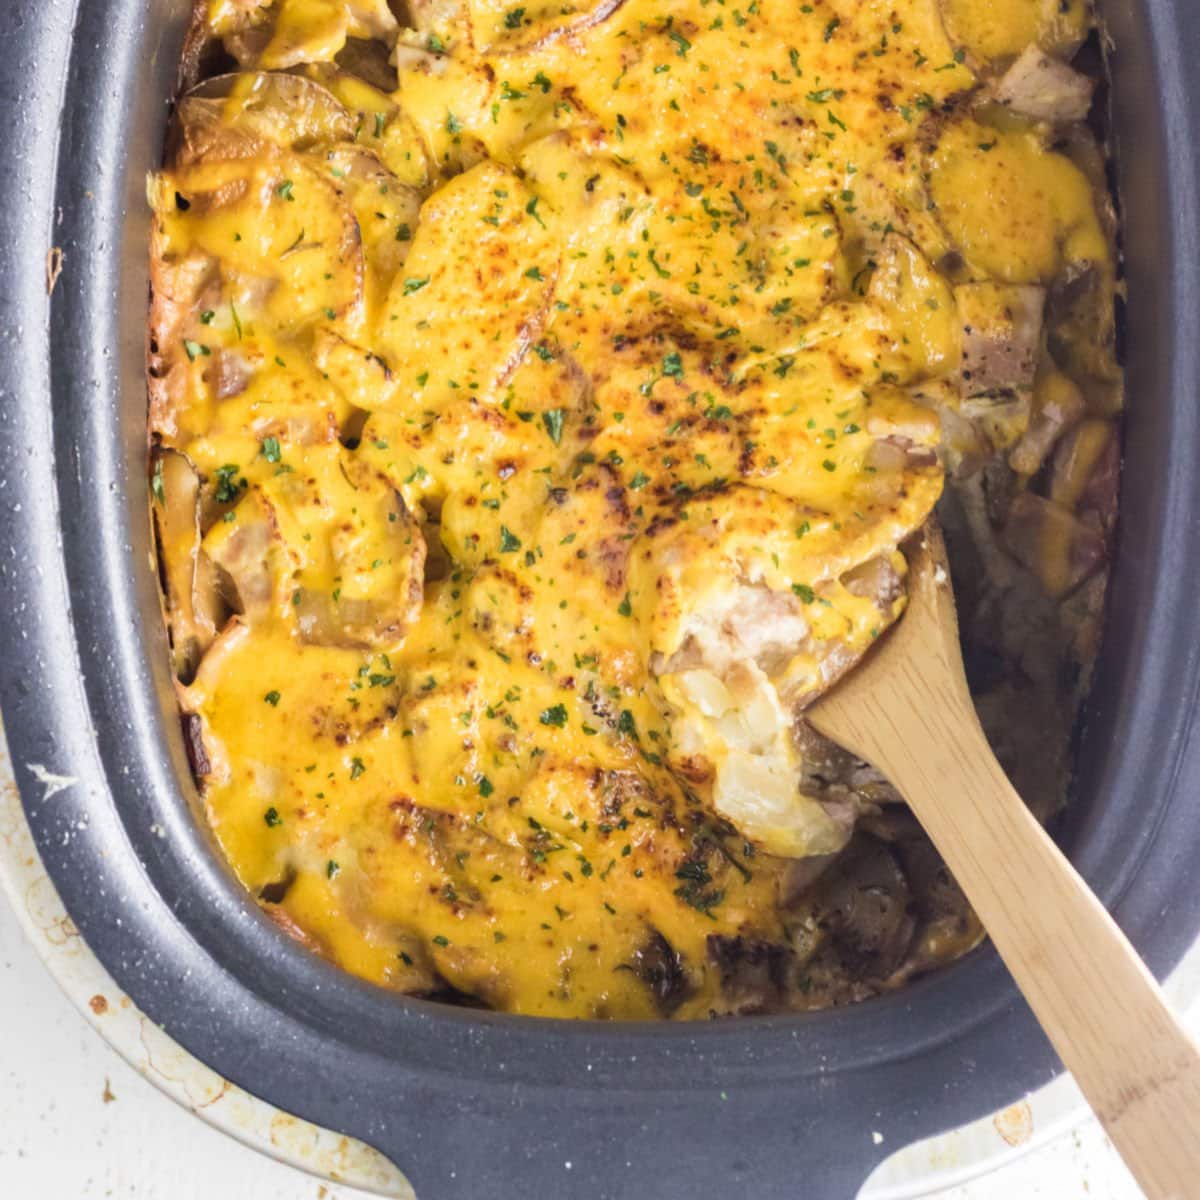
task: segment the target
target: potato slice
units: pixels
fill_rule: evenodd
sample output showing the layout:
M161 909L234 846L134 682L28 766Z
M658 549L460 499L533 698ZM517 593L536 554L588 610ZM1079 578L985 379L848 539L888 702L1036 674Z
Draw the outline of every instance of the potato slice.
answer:
M699 775L698 764L712 765L712 805L745 835L772 853L792 857L833 853L846 843L851 826L802 791L804 759L793 738L794 713L849 668L902 609L903 559L889 549L858 561L848 555L857 548L833 529L814 535L831 549L827 557L808 559L798 510L788 519L783 498L735 491L727 496L688 502L688 517L634 543L630 590L634 612L649 643L650 664L671 710L672 761Z
M171 248L171 240L159 222L151 235L149 336L147 359L150 432L172 440L191 422L196 379L205 366L195 361L196 354L187 354L187 343L204 344L198 335L201 313L214 307L220 294L220 276L217 261L197 247L180 252ZM162 175L152 180L151 195L161 192Z
M1009 466L1019 474L1031 478L1041 467L1051 450L1062 434L1083 417L1086 411L1086 402L1080 387L1067 376L1057 371L1050 370L1042 373L1035 384L1031 417L1028 428L1009 454Z
M257 65L271 69L282 69L308 62L333 60L344 48L348 37L384 39L389 42L394 40L398 25L385 0L282 0L276 11L270 39L258 55Z
M374 151L348 144L331 147L322 154L322 166L351 205L361 236L368 281L368 307L373 311L383 305L395 276L405 262L411 250L421 206L419 192L395 177Z
M318 83L330 92L352 117L351 140L357 147L374 151L393 175L408 187L423 189L429 184L434 168L429 149L411 117L394 99L395 82L385 91L345 69L326 63L312 63L301 68L305 77Z
M1004 131L967 119L952 122L941 134L930 158L930 196L952 244L961 252L974 277L1016 284L1049 283L1066 267L1108 262L1109 247L1097 214L1094 192L1086 176L1068 158L1047 150L1036 133L1020 130Z
M301 637L316 644L386 648L398 645L419 613L423 594L424 542L418 524L397 491L373 469L334 447L309 449L295 470L276 475L261 485L275 512L280 532L298 564L289 585Z
M490 54L524 51L543 46L570 34L576 34L603 22L621 7L625 0L539 0L517 7L504 0L469 0L468 7L472 31L476 44L483 53Z
M155 530L166 582L166 609L174 669L179 679L190 680L202 656L215 637L225 610L209 560L200 554L202 505L199 474L184 454L160 447L154 454L152 472Z
M486 394L506 381L537 340L545 324L558 270L558 251L539 207L538 196L511 171L488 161L445 184L422 208L416 238L403 271L392 287L379 335L387 356L401 382L418 388L445 389L450 383Z
M800 757L790 738L792 719L765 673L752 661L742 661L727 670L723 677L700 666L659 677L664 694L679 712L672 731L680 751L691 760L699 756L715 763L712 797L714 808L743 834L774 855L797 858L834 853L846 844L851 829L828 814L818 801L800 791Z
M944 26L952 43L973 58L990 62L1011 60L1032 44L1063 58L1070 58L1082 42L1090 25L1089 6L1085 0L938 0Z
M203 542L204 555L223 572L230 585L230 599L249 626L254 626L286 617L290 594L289 583L295 567L281 536L274 506L258 489L252 489L226 516L211 527Z
M198 252L220 259L226 275L258 282L265 296L261 311L279 328L290 330L315 319L355 321L362 315L364 268L359 226L348 204L332 183L296 157L283 155L273 160L202 162L164 173L152 196L165 238L164 254L172 258Z
M397 647L421 609L425 547L421 532L399 493L369 466L354 459L335 445L301 448L289 456L288 467L246 489L236 506L212 526L204 541L204 553L228 575L239 612L251 627L279 621L294 627L301 638L316 645L385 649Z
M270 152L273 147L297 150L354 139L355 121L350 112L321 84L297 75L269 72L247 72L220 76L205 81L179 100L173 150L175 164L181 166L204 159L243 158Z
M1006 548L1036 576L1047 594L1056 599L1066 595L1102 566L1107 554L1105 537L1094 528L1075 517L1067 508L1029 492L1019 494L1011 506L1003 535Z
M953 292L917 247L905 237L892 233L884 237L867 293L868 301L880 311L897 332L891 350L896 361L888 365L900 368L908 378L941 374L953 366L960 354L960 337L955 317Z

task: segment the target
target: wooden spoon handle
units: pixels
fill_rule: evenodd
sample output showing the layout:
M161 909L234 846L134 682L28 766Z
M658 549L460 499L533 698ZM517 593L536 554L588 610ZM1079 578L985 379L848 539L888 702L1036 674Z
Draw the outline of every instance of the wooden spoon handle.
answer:
M1200 1051L1171 1012L1160 989L1120 929L1016 794L988 746L965 688L945 684L946 676L911 659L905 666L904 686L855 694L853 704L841 705L836 691L818 706L813 723L886 773L909 802L965 892L1049 1038L1150 1200L1194 1200L1200 1196Z

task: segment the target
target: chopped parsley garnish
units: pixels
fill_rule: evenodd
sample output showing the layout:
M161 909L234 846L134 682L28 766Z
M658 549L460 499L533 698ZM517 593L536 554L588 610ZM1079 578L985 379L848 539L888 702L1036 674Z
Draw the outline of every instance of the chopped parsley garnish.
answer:
M271 690L266 693L263 698L265 702L274 707L278 706L282 694L277 690Z
M562 728L567 724L568 715L565 706L561 704L557 704L542 711L539 717L541 725Z
M281 462L281 449L279 439L273 436L270 436L263 439L261 445L261 453L263 458L268 462L273 464Z
M720 904L724 898L724 890L708 887L712 882L712 877L705 862L689 858L676 870L675 877L683 882L675 890L675 895L691 907L711 917L713 908Z
M501 525L501 540L500 549L502 553L507 553L514 552L520 548L522 544L520 538L513 534L505 525Z
M282 823L282 819L274 805L267 808L264 814L264 818L265 824L269 827L277 827Z
M215 498L219 503L230 503L237 499L240 490L246 486L245 478L237 478L239 468L237 464L226 464L217 468L214 474L216 479Z
M565 412L561 407L543 412L542 420L548 434L555 445L561 444Z

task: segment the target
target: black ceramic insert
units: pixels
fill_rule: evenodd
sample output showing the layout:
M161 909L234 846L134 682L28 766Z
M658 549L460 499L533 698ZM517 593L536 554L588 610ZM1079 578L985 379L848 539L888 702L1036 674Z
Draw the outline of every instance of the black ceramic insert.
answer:
M1062 1069L993 952L986 948L893 996L834 1012L687 1025L564 1023L455 1009L384 993L339 972L288 941L240 890L191 812L195 799L181 745L158 605L147 518L143 343L147 293L145 173L158 164L187 0L6 0L0 90L6 170L0 175L0 704L27 814L46 866L90 946L134 1001L190 1051L244 1088L298 1115L364 1139L394 1158L424 1200L527 1195L672 1200L724 1195L842 1200L893 1150L1012 1101ZM1200 725L1195 714L1200 662L1196 593L1200 590L1200 183L1194 144L1200 131L1200 8L1191 0L1114 0L1102 4L1113 42L1113 116L1128 268L1128 412L1121 520L1108 635L1082 738L1077 796L1061 831L1066 849L1156 971L1169 971L1200 930ZM45 263L52 247L62 248L62 275L48 298ZM76 780L51 796L34 767Z

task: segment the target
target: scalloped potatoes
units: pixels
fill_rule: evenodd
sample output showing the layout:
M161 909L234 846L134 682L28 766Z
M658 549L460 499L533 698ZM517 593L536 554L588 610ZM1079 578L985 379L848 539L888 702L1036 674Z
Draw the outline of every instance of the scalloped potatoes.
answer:
M903 539L930 516L947 476L1010 452L1037 471L1056 438L1086 411L1092 381L1118 378L1106 333L1085 358L1052 293L1089 280L1094 327L1112 298L1111 224L1080 133L1054 114L1058 96L1073 113L1091 88L1066 62L1087 28L1080 9L1035 0L775 3L412 3L406 28L382 2L285 0L197 7L191 61L231 58L240 69L208 79L179 103L169 165L152 182L151 428L157 445L154 489L175 664L209 820L235 871L286 928L346 968L399 991L465 997L505 1010L563 1016L678 1016L826 1004L865 995L963 950L980 936L972 915L860 824L883 821L880 784L804 728L802 708L862 656L904 609ZM819 879L833 861L870 863L856 908ZM1021 541L1018 556L1064 555L1060 521ZM868 898L877 876L902 889L876 913ZM1057 560L1043 571L1059 595L1078 582Z

